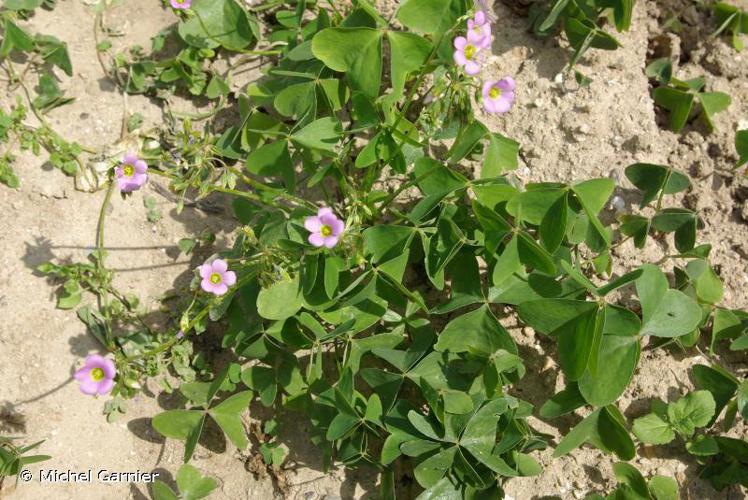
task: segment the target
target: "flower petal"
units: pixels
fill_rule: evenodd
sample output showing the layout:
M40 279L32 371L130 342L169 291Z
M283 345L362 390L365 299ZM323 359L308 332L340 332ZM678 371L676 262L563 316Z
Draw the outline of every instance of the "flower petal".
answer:
M112 389L114 385L114 381L111 379L105 379L98 383L97 391L99 395L105 395L109 393Z
M511 76L507 76L497 82L497 86L503 91L511 91L515 90L516 86L516 82Z
M338 236L329 236L324 238L324 246L328 248L332 248L337 245L339 239Z
M467 60L463 52L459 50L456 50L453 54L453 58L456 64L460 66L464 66L467 62Z
M209 278L212 273L212 265L207 263L202 265L198 266L198 269L200 277L205 279Z
M482 95L484 98L488 98L490 90L492 89L497 82L495 81L490 81L490 80L484 82L482 88Z
M226 284L228 286L233 286L236 282L236 273L233 271L226 271L226 272L222 274L222 282Z
M97 393L99 384L93 380L90 377L80 382L79 388L81 392L87 395L93 395Z
M325 214L321 216L319 216L319 218L320 222L324 225L332 226L339 219L333 214Z
M106 378L112 380L116 375L116 367L114 363L111 359L105 358L103 364L101 368L103 369Z
M513 103L513 94L508 93L503 95L498 99L496 101L496 112L500 113L504 113L508 112L511 108Z
M82 381L86 379L90 379L90 373L92 369L92 367L84 366L84 367L78 370L74 373L74 378L79 381Z
M460 36L455 38L453 43L455 48L461 51L464 49L467 44L467 40L464 36Z
M145 161L141 160L137 160L134 164L134 168L135 172L140 173L144 173L147 171L148 167Z
M345 228L345 223L341 220L336 218L330 225L332 230L332 235L337 236L341 234Z
M207 277L202 279L201 283L201 287L205 292L212 293L213 291L213 283L211 282L209 277Z
M317 216L321 218L322 217L328 215L333 215L333 210L329 207L321 207L318 211L318 212Z
M469 75L475 75L479 73L481 68L479 64L474 61L467 61L465 65L465 72Z
M309 243L316 247L320 247L323 246L324 242L324 238L319 232L315 232L315 233L310 234L308 239Z
M224 295L228 290L228 286L224 283L222 282L215 285L214 286L212 292L213 293L218 296Z
M214 273L218 273L221 274L226 272L228 268L228 265L226 261L222 259L216 259L212 262L211 266Z
M304 226L307 230L313 233L315 232L319 232L321 228L322 224L318 216L310 216L305 219Z
M484 12L479 10L475 14L474 18L475 22L475 24L480 25L484 25L486 21L486 17Z

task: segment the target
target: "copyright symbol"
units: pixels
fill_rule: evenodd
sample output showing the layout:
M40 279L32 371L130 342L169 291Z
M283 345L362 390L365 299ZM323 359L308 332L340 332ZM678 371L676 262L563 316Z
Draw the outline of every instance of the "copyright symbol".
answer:
M24 482L29 482L32 480L33 476L32 472L26 469L22 470L19 474L19 478Z

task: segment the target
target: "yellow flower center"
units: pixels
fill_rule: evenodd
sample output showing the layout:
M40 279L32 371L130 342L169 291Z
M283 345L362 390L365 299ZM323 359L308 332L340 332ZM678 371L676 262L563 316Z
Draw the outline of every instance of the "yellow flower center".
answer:
M123 171L124 175L128 177L132 177L134 174L134 166L129 164L128 164L124 166Z
M218 284L221 283L222 279L221 275L218 273L212 273L209 278L210 282L214 284Z
M320 231L321 234L325 237L332 235L332 230L331 226L327 225L322 225Z
M176 0L176 3L181 4L185 3L187 1L185 0Z
M471 60L477 51L476 47L471 44L469 44L465 46L464 50L464 54L466 58L466 59Z
M90 371L90 376L93 381L98 382L104 379L105 378L105 374L102 368L95 368Z
M491 99L496 99L501 96L501 92L502 93L500 89L496 87L492 87L489 92L488 94Z

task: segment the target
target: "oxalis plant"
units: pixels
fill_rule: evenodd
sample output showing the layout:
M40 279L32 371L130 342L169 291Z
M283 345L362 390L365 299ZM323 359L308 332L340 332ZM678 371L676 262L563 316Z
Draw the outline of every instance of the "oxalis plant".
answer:
M153 416L153 427L165 437L184 441L184 462L190 462L206 423L211 419L237 448L246 450L250 441L242 417L253 403L308 419L311 438L327 465L368 466L380 472L382 498L501 498L506 480L543 472L532 453L552 443L527 422L532 414L548 419L579 411L584 418L554 446L559 457L586 443L618 457L614 470L620 484L608 498L678 498L676 481L659 475L646 480L628 463L637 453L630 426L616 403L633 378L642 348L701 350L701 334L710 335L707 369L724 376L704 378L705 387L634 422L634 436L648 444L691 438L696 427L711 439L704 464L715 475L730 472L715 488L745 482L746 459L731 453L713 425L725 407L725 423L746 415L746 384L719 366L718 348L745 349L748 314L720 307L724 287L709 260L711 246L698 242L699 214L670 203L691 186L688 176L669 166L645 163L628 166L626 176L640 194L640 207L613 220L604 209L616 186L610 178L522 184L513 175L520 145L481 122L487 114L512 112L516 84L510 75L496 80L481 78L491 50L491 14L463 0L405 0L389 20L368 3L264 2L248 11L232 0L171 0L170 5L181 18L175 30L158 36L153 56L115 54L108 74L125 91L164 96L179 89L214 100L214 111L184 119L177 116L165 131L140 133L139 148L110 165L92 262L42 266L41 270L64 281L60 307L77 308L85 290L97 294L98 304L78 308L78 314L108 353L89 356L75 376L84 394L112 396L105 411L113 420L150 377L185 397L185 406ZM166 177L181 206L218 192L230 198L238 225L231 248L221 249L195 270L190 288L172 302L173 327L157 330L145 323L138 299L119 293L106 266L105 221L115 193L132 198L154 176ZM514 395L528 368L506 324L518 322L554 340L565 387L537 409ZM671 247L661 261L624 269L615 262L616 248L629 241L642 249L654 239ZM260 450L267 465L278 468L285 456L275 419L265 422ZM230 93L232 75L242 63L263 60L263 76L240 92ZM180 490L195 488L206 495L216 484L187 465L176 479ZM192 342L212 332L220 336L221 362L197 351ZM159 44L177 36L181 55L157 64ZM595 18L609 12L627 28L627 11L606 3L595 7ZM240 58L221 74L210 67L217 57ZM214 116L229 107L237 117L222 128ZM179 244L188 253L212 240L207 237ZM152 493L157 498L175 498L173 490L159 484ZM555 12L573 15L572 3L557 2ZM663 427L652 439L651 426Z

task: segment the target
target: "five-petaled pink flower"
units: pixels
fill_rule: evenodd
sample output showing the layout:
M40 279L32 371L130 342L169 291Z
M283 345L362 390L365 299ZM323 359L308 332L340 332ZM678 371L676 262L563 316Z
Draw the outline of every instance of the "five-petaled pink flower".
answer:
M482 93L484 109L489 113L505 113L509 111L515 98L515 82L512 77L508 76L498 81L486 81L483 85Z
M115 169L115 173L119 188L122 192L127 193L137 190L144 185L147 180L147 173L148 167L145 161L139 159L134 154L128 153L124 158L122 164Z
M343 222L327 207L323 207L318 210L318 215L307 217L304 224L305 228L311 233L308 238L309 242L316 247L320 247L324 246L330 248L336 246L343 231L345 226Z
M82 393L89 395L106 395L111 391L114 385L114 379L116 375L116 369L113 361L96 354L87 356L84 366L75 372L74 377L80 384L79 388Z
M175 9L182 9L184 10L190 8L192 0L170 0L171 7Z
M198 267L199 273L202 279L201 284L202 289L207 292L212 293L218 296L224 295L228 290L228 288L236 283L236 273L228 270L228 265L226 261L221 259L216 259L209 263L206 263Z
M467 38L468 42L473 44L478 47L485 49L489 49L493 38L491 32L491 25L484 12L480 10L475 13L474 18L467 21Z
M455 37L454 44L455 50L453 54L454 61L460 66L464 67L465 71L468 75L475 75L480 72L483 53L480 52L484 49L474 41L469 40L463 36Z

